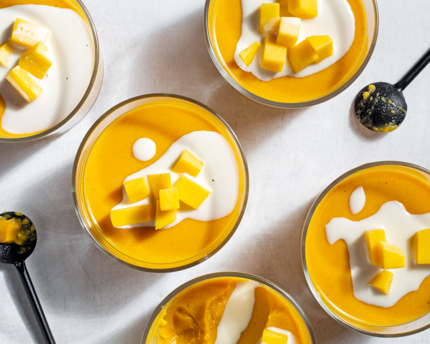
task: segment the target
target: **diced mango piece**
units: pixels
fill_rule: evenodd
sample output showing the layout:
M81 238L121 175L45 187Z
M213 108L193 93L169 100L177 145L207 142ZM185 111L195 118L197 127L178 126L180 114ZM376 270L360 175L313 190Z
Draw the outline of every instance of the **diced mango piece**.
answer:
M165 189L161 189L159 193L160 207L161 211L164 211L178 209L180 208L178 189L175 187L171 187L173 188Z
M389 292L393 277L393 273L389 271L385 270L384 270L374 277L369 283L371 285L382 292L387 295Z
M158 200L159 198L159 191L162 189L166 189L171 188L171 178L170 173L167 173L163 174L149 175L147 176L150 189L155 199Z
M19 62L20 67L41 80L46 74L52 65L52 63L47 55L48 49L43 42L38 42L21 55Z
M318 14L318 1L316 0L288 0L288 9L290 14L296 17L298 17L304 19L313 18L317 16Z
M177 213L176 209L172 210L162 211L160 207L160 201L157 201L156 216L156 220L155 229L157 230L165 227L172 223L176 220Z
M175 185L177 187L180 201L181 201L195 209L197 209L205 199L209 196L210 192L182 174L179 179Z
M288 335L286 334L276 332L268 329L264 329L262 337L261 344L287 344L288 340Z
M370 260L372 264L376 266L380 266L380 264L378 260L378 256L376 248L377 244L382 241L387 242L385 232L382 228L377 230L370 230L365 232L365 237L368 251Z
M44 42L49 34L49 30L30 22L23 20L24 19L17 18L14 24L12 31L11 36L9 40L11 43L27 47L30 47L34 45L39 42Z
M133 180L124 181L124 188L128 197L130 203L135 203L144 199L148 197L150 193L148 184L146 178L147 177L139 177L141 178L131 179Z
M204 166L204 162L200 160L192 154L187 150L184 150L176 163L173 167L172 170L177 173L187 173L192 176L196 177Z
M401 268L405 267L405 256L400 248L392 244L383 241L379 241L376 247L378 258L377 258L379 262L382 269L392 269Z
M39 85L26 71L22 69L18 66L10 71L6 78L12 85L23 97L27 102L31 102L43 93L43 89Z
M288 57L289 61L294 73L297 73L317 60L319 56L315 52L308 40L304 40L298 44L294 47L288 49Z
M12 51L12 47L10 43L8 42L6 42L1 45L0 46L0 63L3 67L7 67L10 55L11 55Z
M282 17L286 17L290 16L290 14L288 10L288 0L279 0L280 8L280 16Z
M259 51L261 48L262 44L258 41L256 41L248 47L243 50L239 53L240 58L243 60L247 67L248 66L249 66L253 60L255 56Z
M416 235L416 262L419 264L430 264L430 229L420 230Z
M277 3L263 3L260 8L260 14L259 31L263 34L271 32L275 33L278 29L280 14L280 5Z
M286 61L287 53L287 48L276 43L276 39L275 35L271 34L267 34L265 40L263 51L261 58L261 66L262 68L277 72L282 72Z
M333 55L333 41L331 37L327 35L322 35L324 36L313 36L307 37L307 39L318 56L318 59L314 63L318 63L330 56Z
M144 204L146 205L135 206L113 210L112 210L110 215L111 217L112 225L115 227L119 227L128 225L132 225L149 221L153 219L153 207L149 204Z
M1 220L0 223L0 243L6 244L15 242L16 237L18 232L21 228L21 225L18 223L13 219L8 219L10 220Z
M287 48L293 47L296 45L299 35L301 20L300 18L290 17L282 17L280 21L279 30L277 37L277 44L286 46Z

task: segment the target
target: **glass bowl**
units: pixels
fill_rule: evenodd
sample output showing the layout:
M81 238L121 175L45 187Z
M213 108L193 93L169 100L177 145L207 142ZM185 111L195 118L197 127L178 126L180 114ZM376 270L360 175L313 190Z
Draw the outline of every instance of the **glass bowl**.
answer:
M350 329L358 332L364 334L377 337L397 337L411 335L430 328L430 313L410 322L398 325L392 325L388 326L384 325L370 325L362 322L344 312L334 304L321 295L312 281L309 273L305 249L308 230L312 217L323 198L327 195L328 192L345 179L356 173L366 170L377 169L383 167L393 167L399 170L407 171L419 176L426 180L430 183L430 171L426 169L416 165L408 163L395 161L382 161L362 165L349 171L342 175L330 184L316 199L312 205L308 213L302 228L301 239L301 246L300 246L302 266L307 283L311 291L315 298L328 315L341 324Z
M358 77L362 72L368 63L373 53L377 41L379 26L379 14L376 0L362 0L365 10L367 18L367 43L361 54L356 65L351 70L347 76L338 84L324 95L318 98L302 102L283 102L275 101L264 98L249 91L237 82L231 75L222 57L216 41L216 36L214 26L214 11L215 5L218 0L206 0L204 15L204 31L207 48L210 56L217 69L228 83L241 93L251 99L265 105L278 108L291 109L301 108L316 105L326 101L338 95L350 86Z
M90 28L90 32L93 40L94 50L94 65L91 78L87 89L80 101L68 116L54 126L48 129L33 135L13 138L0 137L0 142L9 143L15 143L31 141L47 137L61 135L77 124L91 109L98 97L102 84L104 72L98 37L94 23L89 12L81 0L68 0L79 13L84 16Z
M129 99L113 107L100 117L87 133L81 144L76 156L73 169L72 184L72 189L76 211L82 226L93 240L98 248L111 257L125 264L130 267L145 271L156 272L166 272L182 270L198 264L208 259L221 249L229 240L237 229L244 214L248 198L249 180L248 169L246 159L240 144L232 130L222 118L206 106L192 99L170 94L149 94ZM143 261L129 256L116 248L104 237L101 230L94 217L86 200L84 186L85 170L92 148L104 130L114 121L121 116L132 110L145 105L162 101L173 102L182 106L204 112L204 118L208 121L228 138L236 157L239 173L239 192L238 201L231 220L217 239L209 246L196 255L181 261L161 263Z
M142 337L141 344L154 344L154 341L151 341L154 335L154 330L162 312L177 295L184 290L189 287L200 282L216 278L229 277L245 279L254 281L272 290L288 301L293 307L297 317L302 320L300 323L302 332L306 341L304 344L316 344L316 339L309 321L301 308L291 296L277 285L261 277L247 273L235 272L220 272L204 275L187 282L174 290L157 306L148 322Z

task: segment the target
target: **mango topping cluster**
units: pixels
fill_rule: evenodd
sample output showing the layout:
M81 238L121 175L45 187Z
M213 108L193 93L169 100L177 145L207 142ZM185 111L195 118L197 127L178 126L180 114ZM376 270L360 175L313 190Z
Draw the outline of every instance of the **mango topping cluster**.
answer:
M145 200L152 195L155 205L155 213L151 204L140 204L129 207L113 209L111 212L111 220L114 227L119 227L129 225L133 225L153 220L155 215L155 229L161 229L171 224L176 221L177 212L181 207L181 202L196 210L201 204L211 193L182 173L186 173L194 177L198 175L204 166L204 162L187 150L184 150L173 167L172 171L181 174L176 184L172 187L171 174L169 173L150 175L130 180L124 181L123 186L129 201L132 204Z
M39 79L43 79L52 65L52 63L48 56L48 49L44 43L49 33L49 30L27 21L17 18L12 29L11 35L8 41L0 45L0 64L7 69L8 64L13 48L13 44L23 47L30 48L22 54L19 60L19 64L12 69L6 77L11 84L27 102L31 102L43 93L43 89L39 84L31 75Z
M306 67L313 63L319 63L333 54L333 42L330 36L326 35L308 37L297 45L300 29L301 19L310 19L318 16L318 0L279 0L279 3L263 3L260 8L259 32L265 35L263 51L261 57L261 68L277 72L282 72L287 60L287 58L294 72L297 73ZM261 42L257 41L239 53L240 57L247 66L251 64L257 54L260 50L262 46Z

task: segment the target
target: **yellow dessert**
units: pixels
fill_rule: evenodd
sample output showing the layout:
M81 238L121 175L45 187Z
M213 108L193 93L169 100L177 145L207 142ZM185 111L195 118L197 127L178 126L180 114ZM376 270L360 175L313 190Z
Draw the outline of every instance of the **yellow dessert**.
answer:
M188 287L172 298L163 308L154 322L145 343L149 344L155 341L160 344L177 343L197 343L214 344L217 339L217 330L225 311L226 305L234 290L237 283L248 281L242 278L230 277L218 277L199 282ZM307 344L311 343L310 335L303 320L291 304L278 293L265 285L259 284L255 290L255 302L251 319L248 325L241 334L237 344L243 344L258 343L261 338L268 344L285 344L287 336L266 328L274 328L289 331L295 340L296 344Z
M389 292L391 284L393 277L393 273L389 271L385 270L384 270L374 277L369 283L371 285L382 292L387 295Z
M43 42L39 42L30 48L24 53L20 56L19 65L20 67L36 77L40 79L44 78L44 77L52 65L52 63L47 55L48 50L46 46Z
M28 103L34 100L43 93L43 90L36 81L34 81L28 73L23 69L17 66L10 71L6 78L10 83Z
M430 229L420 230L416 235L416 260L418 264L430 264Z
M313 285L325 303L329 303L338 309L349 318L360 323L378 326L388 326L408 323L430 312L430 277L425 278L417 290L406 294L391 307L380 307L365 303L354 297L348 247L342 239L332 245L328 243L325 226L334 218L344 218L354 221L359 221L376 214L383 204L392 201L400 202L410 214L424 214L430 212L430 185L426 176L412 169L400 166L378 166L359 171L344 179L333 187L323 198L315 210L310 221L306 237L305 252L308 271ZM363 187L366 193L366 203L363 209L357 214L352 214L349 205L349 196L359 187ZM391 254L393 258L393 267L401 267L404 263L404 255L390 245L382 244L389 249L384 253L384 262L380 264L384 269ZM384 233L375 228L371 245L377 249L380 243L386 241ZM385 273L378 278L386 282L385 287L381 288L383 283L376 283L381 289L387 290L389 274ZM364 239L368 234L362 236L362 243L366 244Z

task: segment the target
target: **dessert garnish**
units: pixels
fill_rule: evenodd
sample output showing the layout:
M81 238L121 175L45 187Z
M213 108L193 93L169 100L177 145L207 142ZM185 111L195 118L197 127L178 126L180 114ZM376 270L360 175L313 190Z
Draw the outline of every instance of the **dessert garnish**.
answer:
M430 50L428 50L415 64L406 74L403 78L393 85L385 82L379 82L368 85L361 90L356 97L354 106L356 116L360 123L368 129L378 132L390 132L398 128L404 120L407 114L407 104L403 92L404 90L427 65L430 61Z

